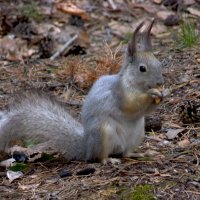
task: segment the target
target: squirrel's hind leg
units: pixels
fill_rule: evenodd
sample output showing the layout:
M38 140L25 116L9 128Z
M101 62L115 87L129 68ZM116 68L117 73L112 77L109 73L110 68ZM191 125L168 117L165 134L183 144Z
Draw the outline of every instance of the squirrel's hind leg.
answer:
M100 130L101 138L101 150L98 159L102 164L110 164L108 163L115 164L120 164L121 162L121 160L116 158L109 158L109 155L117 153L123 153L124 149L123 144L118 134L117 129L118 124L112 119L110 119L105 122L101 124Z

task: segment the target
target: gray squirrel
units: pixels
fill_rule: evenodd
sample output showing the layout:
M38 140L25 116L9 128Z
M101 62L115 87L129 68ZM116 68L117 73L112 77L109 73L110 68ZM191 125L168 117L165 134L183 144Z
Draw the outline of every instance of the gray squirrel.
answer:
M93 85L85 99L82 110L82 121L83 125L74 119L59 102L46 95L35 92L24 94L7 110L0 113L0 151L6 151L18 141L24 141L31 140L36 142L35 149L44 144L60 153L68 160L96 160L103 163L111 162L114 163L119 161L109 157L114 155L130 156L134 149L140 145L144 137L144 116L153 110L160 103L163 98L163 91L160 89L163 84L163 77L161 71L161 64L152 53L152 47L150 37L150 33L154 20L146 28L143 33L139 32L145 23L141 22L134 32L130 42L128 44L124 61L119 72L113 75L106 75L99 78Z

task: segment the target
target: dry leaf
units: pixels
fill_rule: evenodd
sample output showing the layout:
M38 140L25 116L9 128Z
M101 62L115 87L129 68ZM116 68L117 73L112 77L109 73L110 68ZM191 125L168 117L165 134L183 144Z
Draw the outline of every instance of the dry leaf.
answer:
M59 3L57 4L57 8L62 11L69 14L79 16L83 19L85 20L89 20L89 16L86 12L86 11L80 8L79 8L74 4L70 2L62 2L64 3Z
M159 19L163 20L163 21L167 19L167 17L170 17L168 16L175 14L173 12L169 11L158 11L156 14Z
M186 9L188 10L187 11L191 13L193 15L200 17L200 10L190 7Z
M190 144L190 142L187 138L183 140L178 142L178 146L182 148L185 148L189 146Z
M15 172L10 170L7 171L7 176L9 179L10 184L13 180L14 180L19 178L23 176L23 173L20 171Z
M173 138L177 137L177 135L185 130L184 128L179 128L181 129L169 129L167 133L166 134L167 138L170 139L175 139Z
M88 47L90 43L90 39L89 34L85 31L81 31L79 34L77 41L78 45L80 45L82 47L87 48Z

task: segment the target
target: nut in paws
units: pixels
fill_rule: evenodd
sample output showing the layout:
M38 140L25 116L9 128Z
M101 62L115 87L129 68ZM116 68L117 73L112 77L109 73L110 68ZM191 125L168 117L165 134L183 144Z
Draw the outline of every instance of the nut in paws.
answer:
M157 90L159 89L154 88L152 90L151 88L148 92L149 95L153 98L155 103L158 104L162 101L163 97L162 91Z

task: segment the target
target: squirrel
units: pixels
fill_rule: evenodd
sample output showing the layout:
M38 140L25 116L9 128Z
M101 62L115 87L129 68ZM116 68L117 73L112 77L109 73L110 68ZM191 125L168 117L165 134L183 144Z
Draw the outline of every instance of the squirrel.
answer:
M42 144L45 144L62 154L68 161L73 160L86 160L84 161L96 160L105 164L109 162L115 163L120 161L111 157L118 155L123 157L130 156L134 149L140 145L143 140L145 134L144 125L144 116L154 110L164 97L162 87L164 83L161 64L157 58L153 55L150 34L154 21L153 19L142 33L140 31L145 22L140 23L135 30L131 39L128 43L124 61L119 72L117 74L101 76L93 85L85 99L82 110L82 124L77 121L68 113L63 105L57 101L46 95L35 92L26 93L19 98L9 109L0 113L0 151L6 151L18 140L26 141L29 140L36 142L35 148Z

